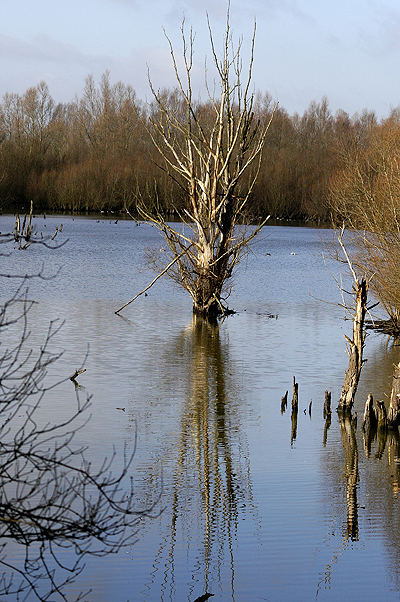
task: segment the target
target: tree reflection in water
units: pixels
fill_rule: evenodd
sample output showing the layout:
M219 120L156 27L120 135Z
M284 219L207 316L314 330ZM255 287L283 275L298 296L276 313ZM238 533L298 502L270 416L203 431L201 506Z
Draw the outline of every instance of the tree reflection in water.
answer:
M345 540L358 541L359 537L358 516L357 491L357 487L359 479L358 462L358 449L356 435L356 424L354 418L352 420L351 416L339 414L339 420L345 460L346 496L347 514L347 524L345 530Z
M56 402L57 389L54 384L48 384L48 368L60 357L52 352L52 343L60 328L53 321L40 348L31 350L29 343L28 315L32 304L27 298L27 293L22 285L14 295L0 306L0 568L0 598L11 596L15 599L72 600L65 590L83 570L85 558L115 553L133 541L144 511L137 511L129 472L135 450L119 461L114 453L95 467L89 462L85 448L78 446L74 439L76 431L85 428L89 398L82 400L77 393L75 405L71 389L71 407L61 408ZM50 403L55 407L51 421L44 417L43 406ZM81 599L85 594L79 594L75 599Z
M223 578L224 586L230 581L231 595L234 600L235 561L234 556L234 542L241 510L246 506L246 512L251 511L252 501L251 487L246 457L240 448L240 431L235 410L235 397L231 383L227 384L229 359L227 345L221 344L219 328L194 315L191 325L185 329L175 344L174 355L179 356L187 388L184 405L180 417L179 439L176 448L171 487L172 504L165 509L165 514L170 513L166 534L154 564L158 571L163 566L164 574L162 586L161 599L175 599L174 582L175 548L180 535L191 549L189 553L194 554L192 582L200 593L211 591L222 579L222 573L226 571ZM182 531L178 534L178 525Z

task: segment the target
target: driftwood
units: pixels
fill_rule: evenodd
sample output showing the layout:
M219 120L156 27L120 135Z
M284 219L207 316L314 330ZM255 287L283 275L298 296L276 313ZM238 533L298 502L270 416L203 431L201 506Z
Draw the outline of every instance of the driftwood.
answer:
M400 363L395 366L393 377L392 388L387 419L388 426L392 428L397 428L400 423Z

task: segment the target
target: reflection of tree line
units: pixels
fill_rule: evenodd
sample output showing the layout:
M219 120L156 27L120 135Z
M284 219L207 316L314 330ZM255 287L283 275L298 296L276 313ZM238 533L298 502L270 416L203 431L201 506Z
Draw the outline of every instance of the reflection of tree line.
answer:
M188 377L188 391L180 422L180 435L176 452L176 463L172 480L172 499L168 531L158 552L155 566L160 567L164 555L164 576L162 588L162 600L166 594L166 587L174 588L175 557L178 523L189 515L191 522L200 521L199 534L192 539L202 537L203 551L196 561L199 580L204 579L205 591L212 585L212 572L216 570L219 576L224 567L224 556L228 558L232 595L234 599L234 558L233 541L237 527L241 502L251 494L248 476L241 472L234 450L239 434L232 421L232 406L226 381L226 351L220 341L219 329L205 321L194 317L191 327L185 330L177 341L178 355L184 358L183 365ZM197 495L199 508L195 507Z

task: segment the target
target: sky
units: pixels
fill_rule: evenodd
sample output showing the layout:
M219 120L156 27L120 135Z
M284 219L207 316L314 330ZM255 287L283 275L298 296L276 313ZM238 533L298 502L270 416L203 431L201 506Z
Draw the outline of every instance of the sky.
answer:
M121 81L132 86L141 100L150 100L148 70L156 88L175 86L168 45L162 29L167 32L174 44L178 57L181 49L179 33L182 20L195 31L194 79L200 91L204 86L204 66L210 62L210 49L207 31L207 12L211 22L217 48L221 47L225 24L227 2L223 0L67 0L0 0L0 96L7 92L21 93L44 80L56 102L68 102L81 95L86 77L90 74L97 80L109 69L111 82ZM333 112L341 109L352 115L365 109L374 110L380 118L387 116L392 108L400 106L400 0L231 0L231 24L234 41L243 36L243 59L248 56L248 43L256 20L257 29L253 81L254 90L269 94L291 114L304 111L311 101L320 101L325 95Z

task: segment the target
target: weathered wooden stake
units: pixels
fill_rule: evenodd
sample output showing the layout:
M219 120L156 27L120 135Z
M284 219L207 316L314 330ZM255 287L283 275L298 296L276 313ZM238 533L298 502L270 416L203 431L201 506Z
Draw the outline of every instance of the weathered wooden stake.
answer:
M327 389L325 392L325 399L323 411L323 415L324 419L331 415L331 391L330 393Z
M293 378L293 392L292 405L292 409L296 408L297 411L298 407L298 383L296 383L295 376Z

